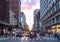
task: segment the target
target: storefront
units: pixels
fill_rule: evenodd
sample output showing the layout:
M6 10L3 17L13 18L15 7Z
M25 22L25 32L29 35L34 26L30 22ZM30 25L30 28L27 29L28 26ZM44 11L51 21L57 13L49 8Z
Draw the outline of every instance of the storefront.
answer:
M3 34L4 25L0 24L0 35L4 35Z
M60 25L56 25L51 27L52 32L56 32L60 33Z

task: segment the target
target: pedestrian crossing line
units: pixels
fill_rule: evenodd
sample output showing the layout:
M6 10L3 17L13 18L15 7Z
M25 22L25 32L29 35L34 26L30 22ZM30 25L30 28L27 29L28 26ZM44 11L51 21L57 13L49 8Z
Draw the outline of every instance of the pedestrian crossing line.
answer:
M9 38L0 38L0 40L7 40Z
M37 38L31 38L33 39L29 38L29 40L43 40L40 38L41 39Z
M42 38L38 38L41 40L42 40Z
M28 39L31 40L31 38Z
M36 38L37 41L39 38Z
M28 37L26 37L26 40L28 40Z

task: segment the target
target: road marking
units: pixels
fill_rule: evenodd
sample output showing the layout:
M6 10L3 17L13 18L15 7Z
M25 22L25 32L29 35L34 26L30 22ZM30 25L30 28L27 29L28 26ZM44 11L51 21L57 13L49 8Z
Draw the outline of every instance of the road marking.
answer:
M9 38L0 38L0 40L7 40Z

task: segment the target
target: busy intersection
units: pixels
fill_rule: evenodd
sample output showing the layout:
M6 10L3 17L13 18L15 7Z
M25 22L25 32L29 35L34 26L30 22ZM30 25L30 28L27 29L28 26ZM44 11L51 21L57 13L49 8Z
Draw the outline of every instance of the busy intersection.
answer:
M0 42L60 42L60 40L54 39L56 38L49 37L45 37L33 38L24 37L20 38L6 38L2 37L4 38L0 38Z

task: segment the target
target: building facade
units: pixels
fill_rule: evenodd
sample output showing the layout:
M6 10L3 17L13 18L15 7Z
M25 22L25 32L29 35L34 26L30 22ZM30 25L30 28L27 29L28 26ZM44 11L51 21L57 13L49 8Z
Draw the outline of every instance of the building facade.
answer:
M17 28L19 28L19 24L18 23L19 22L19 15L21 11L20 11L21 10L21 1L20 0L9 0L9 7L10 7L10 24L12 24L12 25L14 24L14 25L17 25ZM13 24L12 23L13 23Z
M19 0L9 0L10 4L10 7L15 14L18 19L19 8L18 4L19 6Z
M11 8L9 12L10 12L10 21L9 19L11 26L16 26L17 24L17 19L15 18L15 14L16 13L12 12Z
M0 34L3 33L3 29L5 28L9 28L9 1L7 0L0 0Z
M34 28L32 29L37 30L39 29L39 25L40 17L40 9L36 9L35 11L34 9L34 27L33 25Z
M40 24L41 28L48 30L51 29L52 32L56 32L60 33L60 0L40 0L40 22L41 26Z
M2 22L9 23L9 1L4 0L0 0L0 19Z
M25 21L25 27L24 25L25 31L26 31L30 30L29 29L28 25Z
M25 29L26 18L23 12L21 12L20 16L19 14L20 18L21 22L20 20L21 24L19 25L21 25L21 29Z
M17 24L16 20L17 22L19 11L19 0L0 0L0 35L2 31L2 34L5 29L6 29L6 30L10 28L11 26L12 25L10 24L15 25ZM20 2L21 4L21 1ZM20 9L21 9L21 8L20 7Z

